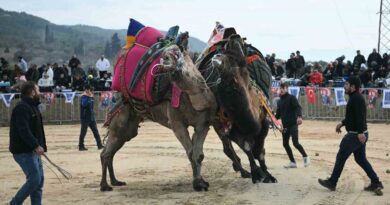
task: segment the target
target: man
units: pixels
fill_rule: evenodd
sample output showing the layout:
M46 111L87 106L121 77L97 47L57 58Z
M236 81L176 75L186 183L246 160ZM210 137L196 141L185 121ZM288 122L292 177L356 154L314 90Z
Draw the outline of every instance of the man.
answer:
M90 127L92 131L97 144L98 149L102 149L103 148L95 119L93 107L94 107L94 96L91 90L91 88L88 84L86 85L85 86L85 90L83 94L82 95L80 102L80 112L81 130L79 140L79 151L85 151L89 150L85 147L84 143L84 139L87 132L88 127Z
M267 61L266 61L268 65L271 70L271 74L274 76L276 76L276 72L275 59L276 56L275 53L272 53L272 54Z
M288 83L280 83L280 100L277 106L277 112L275 117L282 120L283 130L282 137L283 135L283 145L287 153L290 160L290 163L283 167L288 168L296 168L297 166L291 149L289 143L290 135L292 138L293 144L295 148L299 150L303 157L304 161L304 165L305 167L309 166L310 162L310 157L308 157L304 149L298 140L298 125L302 125L302 119L301 108L298 101L295 96L288 94Z
M347 105L345 118L341 123L336 126L336 132L341 134L341 129L344 125L346 127L347 133L341 141L333 171L330 178L324 180L322 179L318 179L319 183L323 186L335 192L338 180L341 174L346 161L353 152L355 160L358 164L366 173L371 180L371 184L363 189L367 191L374 191L377 189L383 189L383 186L375 172L366 157L366 143L368 139L368 134L366 120L366 104L364 98L359 91L361 84L359 78L354 76L349 78L344 87L346 93L350 95Z
M372 52L368 57L367 61L367 65L370 69L371 68L376 72L382 65L382 58L380 54L378 53L377 52L375 48L374 48Z
M23 185L12 199L10 203L12 205L18 205L23 203L26 198L30 196L31 202L32 205L40 205L42 201L42 190L44 183L44 174L42 166L42 162L40 156L44 154L47 150L44 130L41 115L38 106L40 103L40 95L38 86L33 82L29 81L24 83L21 88L21 100L12 111L10 126L10 142L9 149L15 160L22 169L27 179L24 185Z
M74 69L81 65L81 63L79 59L77 57L75 53L69 61L68 65L71 69L73 72L73 68Z
M23 73L26 73L28 68L27 62L26 62L22 56L19 56L18 59L18 65L20 69L21 69Z
M286 63L286 67L287 77L290 78L296 78L297 76L296 77L297 71L297 67L295 58L295 54L293 53L290 54L290 59L288 59Z
M345 68L344 59L345 61L345 55L343 55L341 56L336 59L337 63L336 68L336 73L337 77L343 77L343 72Z
M353 66L355 71L359 71L360 68L363 63L366 63L366 59L365 58L360 52L360 50L355 51L357 52L357 54L354 58L353 62ZM356 74L359 72L355 72Z
M110 64L108 60L103 56L105 55L102 55L100 59L99 58L97 62L96 63L96 68L97 68L99 72L99 76L101 77L105 74L103 73L107 73L109 68L110 68Z
M296 51L296 66L298 77L299 77L306 72L304 70L305 65L305 61L304 57L300 55L300 51Z

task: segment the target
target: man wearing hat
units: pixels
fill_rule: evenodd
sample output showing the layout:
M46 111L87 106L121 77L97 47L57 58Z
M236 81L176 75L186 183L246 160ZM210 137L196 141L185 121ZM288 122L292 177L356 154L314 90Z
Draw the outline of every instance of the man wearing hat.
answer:
M346 109L346 115L344 120L336 126L336 132L341 134L341 128L345 126L347 133L341 141L339 150L336 157L336 160L332 174L329 179L318 179L319 183L330 190L335 191L338 180L341 174L346 161L353 152L356 163L357 163L367 174L371 181L370 185L364 188L365 191L374 191L378 189L383 189L383 186L374 170L366 157L366 143L368 139L368 134L366 120L366 104L364 98L359 91L361 83L359 78L354 76L349 78L344 87L346 93L349 94L349 98Z

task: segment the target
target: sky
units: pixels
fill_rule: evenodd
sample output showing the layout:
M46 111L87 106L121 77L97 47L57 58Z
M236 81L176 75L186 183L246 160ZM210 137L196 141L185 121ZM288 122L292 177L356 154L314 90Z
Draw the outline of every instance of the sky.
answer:
M6 10L24 12L44 18L56 24L67 25L82 24L114 29L127 29L129 18L134 18L146 25L165 30L174 25L180 25L180 31L188 31L191 36L207 41L216 21L220 21L225 27L234 27L241 36L247 37L247 41L255 46L264 54L275 53L278 58L288 59L289 53L300 50L302 55L308 60L333 60L344 54L347 59L353 59L358 48L366 58L373 48L377 47L378 33L380 0L234 0L120 0L7 0L0 0L0 7Z

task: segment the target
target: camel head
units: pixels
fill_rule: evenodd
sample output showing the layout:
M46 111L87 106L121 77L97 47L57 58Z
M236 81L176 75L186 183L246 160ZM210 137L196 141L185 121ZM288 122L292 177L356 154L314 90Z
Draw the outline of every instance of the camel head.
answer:
M163 67L164 71L171 72L177 72L182 70L185 63L184 55L183 54L180 49L177 45L172 45L168 47L164 49L164 50L161 57L160 63Z
M170 73L173 83L179 88L183 91L188 94L193 107L197 110L202 110L214 106L215 102L214 96L207 85L205 80L199 71L194 64L192 60L187 52L182 53L177 45L173 45L168 47L163 51L160 64L166 72Z

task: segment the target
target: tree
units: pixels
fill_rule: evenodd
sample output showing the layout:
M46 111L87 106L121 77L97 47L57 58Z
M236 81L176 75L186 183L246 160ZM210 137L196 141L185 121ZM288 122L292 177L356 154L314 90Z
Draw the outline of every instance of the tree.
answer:
M111 56L116 56L116 55L121 48L121 42L118 36L118 33L114 33L111 39Z
M78 45L75 47L74 52L75 54L80 55L84 55L84 41L81 39L80 38Z
M8 46L6 46L4 52L5 53L9 53L10 51Z
M46 25L45 28L45 43L50 43L54 41L54 35L52 31L51 32L48 25Z
M104 54L107 58L111 58L112 56L110 44L107 40L104 50L103 54L104 52Z

